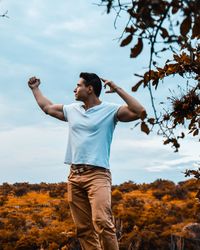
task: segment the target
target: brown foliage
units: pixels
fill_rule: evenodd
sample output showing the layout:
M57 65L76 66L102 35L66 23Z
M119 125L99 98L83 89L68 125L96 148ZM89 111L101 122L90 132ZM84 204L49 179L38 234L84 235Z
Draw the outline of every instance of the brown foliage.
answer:
M172 235L181 233L183 227L189 223L200 223L200 206L198 201L195 196L199 188L199 183L193 179L176 184L167 180L159 179L149 184L137 184L131 181L116 185L112 187L112 204L117 230L117 234L120 246L120 250L127 249L149 250L154 249L159 249L168 250ZM49 191L55 188L62 193L63 183L53 184L42 183L41 187L37 184L37 191L31 190L33 184L17 183L19 184L9 185L10 194L5 196L7 201L0 207L0 250L16 249L20 250L35 249L51 249L80 250L80 246L78 241L75 236L74 227L66 198L61 199L59 194L55 197L49 197ZM26 195L20 196L14 196L14 191L17 185L19 187L26 185L27 191ZM0 185L0 197L4 198L3 186L7 191L7 185ZM46 191L40 191L44 186Z
M130 53L130 58L135 58L141 54L145 46L149 46L150 51L149 64L148 63L149 70L142 75L140 80L132 87L132 91L137 91L140 86L148 87L151 99L154 117L150 118L148 117L141 122L141 130L147 134L157 127L157 132L163 136L165 145L171 143L177 152L180 146L179 139L184 139L186 134L176 135L176 128L186 124L188 132L197 137L199 135L200 121L200 54L199 40L200 38L200 0L194 0L189 1L183 0L173 0L169 1L163 0L142 0L132 1L110 0L101 0L100 6L106 6L108 14L112 10L117 12L115 23L123 10L128 16L128 21L120 38L121 42L120 46L131 46ZM175 75L179 75L188 82L192 78L191 87L186 89L182 93L181 97L173 96L169 96L171 103L171 109L163 108L162 114L158 116L157 111L157 107L153 93L152 86L157 90L160 83L164 78ZM167 60L164 66L158 67L159 61L159 56L164 57L167 50L167 57L173 58L173 60ZM132 45L136 39L137 41L136 45Z

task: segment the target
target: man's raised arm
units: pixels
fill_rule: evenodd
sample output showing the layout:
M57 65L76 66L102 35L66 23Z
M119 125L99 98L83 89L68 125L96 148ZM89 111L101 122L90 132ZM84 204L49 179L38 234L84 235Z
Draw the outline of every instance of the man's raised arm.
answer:
M40 79L38 79L35 77L31 77L28 82L29 87L30 87L37 102L40 108L47 114L63 121L66 121L64 116L63 109L63 105L61 104L54 104L44 96L43 95L39 88L40 83Z
M127 122L132 121L139 119L142 119L146 117L146 111L144 107L133 97L126 92L120 87L116 85L113 81L106 80L102 78L101 79L104 83L104 89L107 86L111 89L105 92L108 93L115 93L115 92L124 100L127 105L122 105L119 109L117 115L118 120L123 122Z

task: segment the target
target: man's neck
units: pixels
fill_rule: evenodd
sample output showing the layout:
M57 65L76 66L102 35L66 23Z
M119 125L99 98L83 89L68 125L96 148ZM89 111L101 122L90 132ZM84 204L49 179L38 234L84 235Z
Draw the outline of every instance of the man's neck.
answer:
M98 98L96 99L95 99L84 101L84 102L83 106L85 110L86 110L93 107L98 105L102 103L102 101Z

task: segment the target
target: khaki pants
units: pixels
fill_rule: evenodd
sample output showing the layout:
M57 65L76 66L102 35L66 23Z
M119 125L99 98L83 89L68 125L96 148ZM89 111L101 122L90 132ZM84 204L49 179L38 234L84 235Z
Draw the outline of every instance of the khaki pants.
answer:
M115 227L113 223L113 219L111 209L111 175L110 171L102 168L98 168L92 167L92 168L81 173L76 173L71 169L70 174L68 178L68 199L71 212L77 231L77 236L81 244L82 250L117 250L119 249L115 231Z

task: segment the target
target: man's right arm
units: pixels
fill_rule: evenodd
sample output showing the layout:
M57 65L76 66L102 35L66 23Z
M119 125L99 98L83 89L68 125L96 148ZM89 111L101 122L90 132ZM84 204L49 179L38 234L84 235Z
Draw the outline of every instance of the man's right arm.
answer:
M28 84L31 89L36 100L40 108L47 114L60 120L65 121L66 121L65 117L64 116L63 109L63 105L61 104L54 104L44 96L43 95L39 88L40 82L40 80L35 77L33 77L29 79Z

